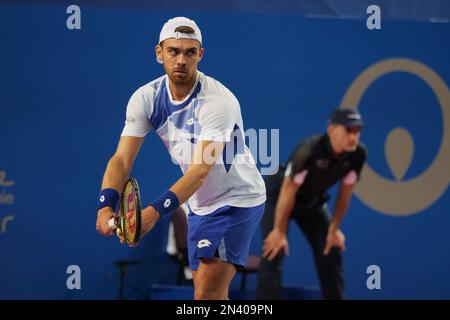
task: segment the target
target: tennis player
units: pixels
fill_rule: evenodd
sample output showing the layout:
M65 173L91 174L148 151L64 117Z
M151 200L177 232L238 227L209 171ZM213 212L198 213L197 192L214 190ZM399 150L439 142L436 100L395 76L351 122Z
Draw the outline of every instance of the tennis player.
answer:
M227 299L229 286L238 266L246 266L251 240L263 214L266 197L264 182L245 143L243 122L239 103L235 96L221 83L197 70L198 63L203 58L202 35L196 23L184 17L177 17L167 21L162 28L158 44L155 48L157 61L164 65L165 75L141 87L131 96L127 108L125 125L116 152L109 162L104 175L98 208L97 230L106 237L113 234L108 225L108 221L113 215L122 187L129 175L136 156L148 132L153 128L165 144L172 158L180 165L183 176L142 211L142 235L146 234L160 218L166 216L185 202L189 201L190 212L188 218L188 245L190 267L193 271L195 294L195 299Z

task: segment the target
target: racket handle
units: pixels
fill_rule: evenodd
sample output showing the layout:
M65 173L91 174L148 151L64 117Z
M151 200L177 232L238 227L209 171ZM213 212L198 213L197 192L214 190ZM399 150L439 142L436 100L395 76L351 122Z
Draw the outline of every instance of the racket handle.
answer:
M111 230L115 230L117 228L115 223L115 219L113 218L112 218L108 221L108 225Z

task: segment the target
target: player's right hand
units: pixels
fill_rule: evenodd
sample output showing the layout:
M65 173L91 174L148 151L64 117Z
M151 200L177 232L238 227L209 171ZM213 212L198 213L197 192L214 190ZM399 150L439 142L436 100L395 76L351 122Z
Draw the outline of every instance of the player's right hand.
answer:
M269 234L264 241L263 250L263 256L271 261L276 257L281 250L283 250L285 255L289 255L289 250L287 238L286 234L274 228Z
M111 207L108 206L98 210L98 213L96 225L96 230L101 234L104 236L111 236L115 233L113 229L112 231L108 224L109 220L114 216L114 213Z

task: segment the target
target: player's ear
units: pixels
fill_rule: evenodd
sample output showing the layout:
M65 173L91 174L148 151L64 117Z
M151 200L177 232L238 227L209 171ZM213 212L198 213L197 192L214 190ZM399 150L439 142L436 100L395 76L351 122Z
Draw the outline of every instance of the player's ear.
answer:
M205 50L202 46L199 51L199 60L200 62L203 56L204 52L204 50Z
M156 44L155 49L156 58L158 62L163 61L162 56L162 50L163 50L161 45L157 45Z
M331 136L334 130L334 126L335 127L333 124L329 124L331 125L328 125L327 129L327 133L330 137Z

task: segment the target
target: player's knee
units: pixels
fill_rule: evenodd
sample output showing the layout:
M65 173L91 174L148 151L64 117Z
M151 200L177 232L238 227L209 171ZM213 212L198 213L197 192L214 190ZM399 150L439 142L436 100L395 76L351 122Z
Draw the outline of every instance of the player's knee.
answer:
M332 248L328 254L327 255L323 255L323 254L318 257L318 262L323 265L328 265L333 266L342 264L342 254L338 248Z
M194 292L194 300L205 300L209 299L209 296L207 290L202 289L198 288L198 289L196 288Z
M227 298L227 294L226 290L208 290L201 288L197 289L197 287L194 292L194 299L197 300L226 300Z

